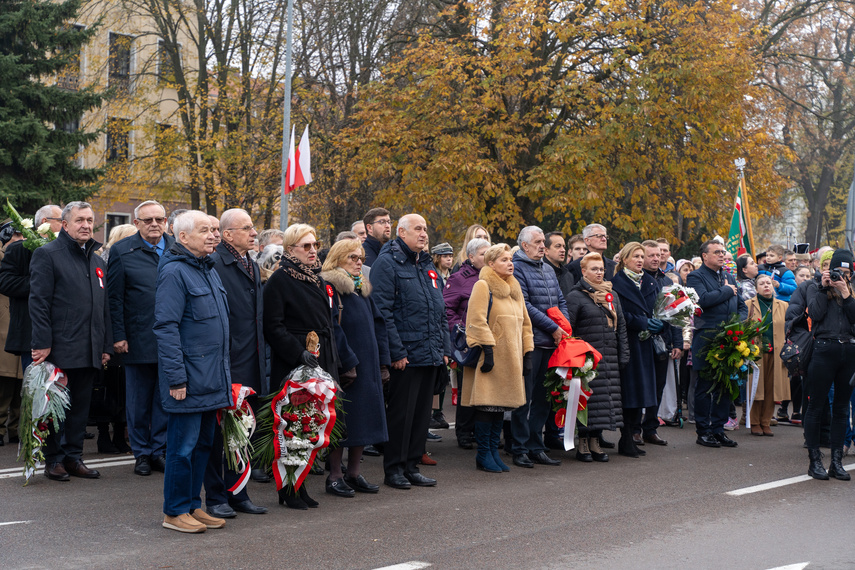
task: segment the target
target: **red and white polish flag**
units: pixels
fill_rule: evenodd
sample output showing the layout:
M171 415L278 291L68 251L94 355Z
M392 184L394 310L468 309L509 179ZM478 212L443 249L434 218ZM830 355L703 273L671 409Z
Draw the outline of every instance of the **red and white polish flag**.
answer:
M293 126L290 140L288 166L286 174L287 178L287 193L289 193L298 187L309 184L312 180L310 169L310 153L309 130L307 125L301 138L298 148L295 151L295 129Z

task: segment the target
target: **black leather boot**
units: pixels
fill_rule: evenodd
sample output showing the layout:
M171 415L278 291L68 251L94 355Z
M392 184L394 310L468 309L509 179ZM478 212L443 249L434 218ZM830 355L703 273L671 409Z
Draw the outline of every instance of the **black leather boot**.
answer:
M808 471L808 474L812 477L819 480L829 480L829 475L822 463L822 454L818 448L809 448L808 450L810 463Z
M843 481L849 481L852 477L843 469L842 462L843 452L842 448L835 448L831 450L831 463L827 475Z
M293 486L286 486L278 491L280 505L285 504L290 508L300 510L308 510L308 506L295 492Z
M618 445L618 453L621 455L634 458L638 458L640 456L639 451L633 440L631 430L624 426L621 430L621 436Z

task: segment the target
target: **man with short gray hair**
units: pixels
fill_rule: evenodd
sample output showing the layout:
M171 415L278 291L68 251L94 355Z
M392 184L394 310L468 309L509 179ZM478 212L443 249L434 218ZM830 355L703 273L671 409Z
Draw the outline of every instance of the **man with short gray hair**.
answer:
M556 466L561 462L547 456L542 434L550 411L544 382L549 360L557 345L568 334L545 314L549 308L556 307L569 319L566 303L554 271L543 263L545 252L545 235L539 227L529 226L522 229L517 240L521 248L513 255L514 275L522 291L527 311L531 320L535 348L533 352L525 354L523 371L525 379L526 403L512 412L511 417L512 447L513 461L516 466L531 468L538 464ZM572 425L564 429L575 429Z
M362 243L367 239L367 233L365 225L363 220L358 220L352 223L350 231L355 233Z
M34 365L48 360L63 370L68 380L71 404L64 422L58 429L53 425L45 447L45 475L51 480L68 481L70 475L86 478L99 478L99 472L88 468L82 461L83 443L94 381L103 365L109 360L113 350L109 303L106 287L105 262L94 252L102 246L92 238L94 227L94 213L90 205L84 202L69 202L62 211L62 229L55 240L36 249L33 253L30 269L29 311L32 322L32 356Z
M617 264L614 260L607 257L606 252L608 245L608 233L605 227L599 223L594 223L587 226L583 229L582 234L583 239L588 249L589 253L599 253L603 258L605 273L604 279L609 280L613 278L615 269ZM581 262L581 258L575 260L568 265L576 283L582 280Z

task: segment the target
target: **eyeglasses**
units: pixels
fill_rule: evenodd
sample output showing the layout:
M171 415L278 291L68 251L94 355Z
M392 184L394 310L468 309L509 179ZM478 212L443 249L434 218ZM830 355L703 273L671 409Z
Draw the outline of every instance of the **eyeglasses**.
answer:
M51 220L58 221L62 221L62 218L60 217L45 217L44 220Z
M352 254L346 257L351 261L351 262L356 263L358 260L363 262L364 263L366 258L365 256L361 256L357 254Z
M598 273L604 273L605 269L602 267L595 267L593 268L586 269L588 270L586 271L590 271Z
M160 224L165 223L166 219L165 217L153 217L151 218L147 218L141 219L137 218L137 221L141 222L142 224L149 225L153 223Z
M239 231L237 230L244 231L251 231L255 229L253 224L237 228L229 228L226 230L222 230L225 231Z
M606 240L608 239L608 235L606 234L594 234L588 237L595 239L599 239Z
M372 225L377 224L386 226L390 226L392 222L388 219L378 219L373 222L367 225Z
M321 241L312 242L303 244L298 244L290 247L298 248L302 249L307 252L311 251L312 249L319 250L321 247Z
M710 252L710 254L715 255L725 255L726 251L724 250L718 250Z

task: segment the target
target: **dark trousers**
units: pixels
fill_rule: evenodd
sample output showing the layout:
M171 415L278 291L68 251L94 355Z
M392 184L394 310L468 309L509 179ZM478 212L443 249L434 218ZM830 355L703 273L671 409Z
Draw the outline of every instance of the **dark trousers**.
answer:
M81 460L84 440L92 394L92 388L96 378L100 371L95 368L63 369L67 377L70 400L70 407L66 412L66 419L57 431L52 427L46 442L44 454L47 463Z
M641 431L646 435L656 434L659 426L658 415L658 410L661 403L664 390L666 384L668 367L673 366L673 362L669 357L664 360L656 360L655 365L657 400L656 405L645 408L644 417L641 427Z
M471 440L474 428L475 416L475 408L461 405L462 397L459 397L456 409L455 422L455 434L458 440L462 438ZM462 396L464 380L463 378L464 374L463 367L458 367L457 374L458 394Z
M525 378L526 403L512 412L511 417L511 430L513 439L512 450L513 455L525 454L530 452L535 454L545 451L542 434L551 407L546 397L546 390L544 384L545 375L548 369L548 362L555 349L535 348L532 354L532 366L530 374Z
M22 380L10 377L0 376L0 441L6 436L7 428L10 439L18 437L18 430L20 415L21 400Z
M855 372L855 344L815 339L813 353L808 370L809 383L808 388L810 397L804 420L805 438L808 448L818 448L820 444L820 435L822 417L829 391L834 386L834 397L831 409L831 449L842 448L847 428L849 399L853 390L849 383Z
M225 459L222 432L218 424L214 430L212 445L204 476L205 502L207 507L233 502L241 502L249 499L246 486L237 494L233 494L228 491L239 479L239 474L228 467Z
M427 366L425 367L407 367L403 370L390 369L386 414L389 438L384 447L384 470L386 475L413 473L419 472L418 463L424 453L430 421L434 387L438 374L445 373L442 366Z
M724 425L727 421L731 402L729 396L719 393L708 393L713 384L697 371L693 369L692 374L695 384L694 415L696 422L696 431L698 435L724 433Z
M175 413L168 415L166 467L164 478L164 498L163 513L169 516L184 514L201 507L201 490L206 466L208 461L216 427L216 410L189 414Z
M158 364L125 364L126 386L126 413L130 445L136 458L145 455L155 457L165 453L167 434L167 415L163 408L158 382Z

